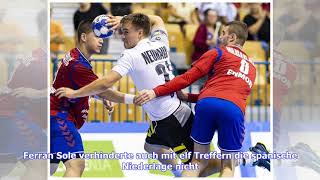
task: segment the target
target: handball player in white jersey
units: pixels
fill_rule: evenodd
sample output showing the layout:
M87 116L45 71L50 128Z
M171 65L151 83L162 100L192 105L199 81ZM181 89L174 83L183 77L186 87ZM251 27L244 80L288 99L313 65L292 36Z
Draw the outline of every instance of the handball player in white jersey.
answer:
M161 17L137 13L121 17L112 17L109 21L114 29L119 29L124 45L125 49L118 60L117 64L105 77L101 78L78 90L74 90L64 87L57 90L56 95L62 97L74 98L95 95L103 92L107 89L111 87L124 76L129 75L133 80L135 85L139 91L145 89L151 89L163 84L173 78L172 68L169 55L170 47L169 49L168 35ZM144 149L149 153L153 152L158 153L160 158L162 153L169 153L173 151L178 154L193 151L193 142L190 135L193 118L192 110L184 103L178 99L176 93L167 96L163 96L155 99L143 105L143 109L147 112L151 120L146 139ZM172 164L173 166L179 162L174 159L158 159L162 164ZM125 103L133 103L134 96L130 95L125 95ZM180 159L184 163L190 163L192 156L185 159ZM180 172L173 169L174 176L179 176Z

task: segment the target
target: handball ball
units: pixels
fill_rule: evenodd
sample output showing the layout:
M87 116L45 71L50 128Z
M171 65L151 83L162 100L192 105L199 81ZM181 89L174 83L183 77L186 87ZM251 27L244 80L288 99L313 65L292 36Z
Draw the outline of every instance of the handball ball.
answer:
M97 16L92 23L92 27L93 31L97 37L105 39L111 37L113 33L113 30L110 30L112 27L108 25L107 19L108 21L109 17L105 15L99 15L101 16Z

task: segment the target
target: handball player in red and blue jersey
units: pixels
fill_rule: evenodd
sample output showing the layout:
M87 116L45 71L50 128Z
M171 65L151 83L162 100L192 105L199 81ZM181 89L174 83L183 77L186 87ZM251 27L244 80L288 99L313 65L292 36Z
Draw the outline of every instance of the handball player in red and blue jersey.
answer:
M64 98L59 98L53 94L59 87L67 87L75 89L78 89L94 81L98 78L93 71L89 59L92 54L100 52L102 46L103 40L94 34L91 28L92 20L87 20L80 23L77 32L79 44L77 48L70 50L63 59L51 89L50 102L50 140L51 138L50 150L54 155L54 159L51 160L51 174L53 174L56 170L60 161L62 161L66 167L65 177L79 177L81 176L85 166L85 161L79 157L84 151L81 137L78 131L87 119L89 108L89 97L76 98L72 99ZM76 156L65 159L59 158L57 153L64 154L72 153ZM114 91L108 90L103 94L98 95L104 98L106 97L104 95L112 97ZM123 98L120 93L118 93L120 99ZM109 111L113 106L108 106Z

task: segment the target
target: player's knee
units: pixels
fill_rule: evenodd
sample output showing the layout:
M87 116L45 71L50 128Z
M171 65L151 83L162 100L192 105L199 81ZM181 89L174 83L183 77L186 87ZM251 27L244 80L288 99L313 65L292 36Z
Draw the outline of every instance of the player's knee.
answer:
M65 166L67 171L70 170L74 171L75 172L80 172L78 173L82 174L85 168L85 160L83 159L72 159L74 160L70 160L66 162L65 161Z

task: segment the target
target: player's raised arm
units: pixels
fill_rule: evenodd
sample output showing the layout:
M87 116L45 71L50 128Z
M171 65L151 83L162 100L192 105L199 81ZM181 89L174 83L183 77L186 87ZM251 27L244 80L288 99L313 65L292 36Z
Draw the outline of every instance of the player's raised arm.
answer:
M148 16L150 20L151 26L151 30L156 28L160 28L165 27L164 23L161 17L154 15L148 15Z

